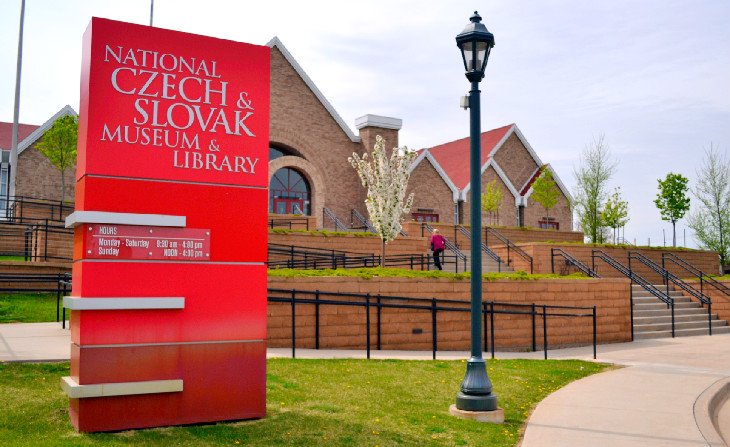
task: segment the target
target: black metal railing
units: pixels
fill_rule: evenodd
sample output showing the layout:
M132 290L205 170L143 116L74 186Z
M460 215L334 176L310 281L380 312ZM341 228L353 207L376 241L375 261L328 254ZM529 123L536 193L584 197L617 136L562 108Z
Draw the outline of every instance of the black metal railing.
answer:
M490 234L506 246L507 254L507 264L512 266L512 262L511 253L516 253L528 263L530 267L530 273L533 274L533 258L520 247L515 244L500 232L493 228L489 227L484 227L484 243L488 246L489 236Z
M268 244L268 259L267 264L269 268L318 269L359 268L376 267L380 266L381 255L367 254L290 245ZM433 257L429 254L401 254L397 255L386 255L384 265L386 267L404 268L414 270L430 270L433 263ZM453 255L442 256L442 261L444 265L456 264L459 260Z
M377 234L377 230L375 228L366 217L361 214L358 210L352 208L351 213L351 225L352 229L363 230L376 234ZM399 232L400 236L408 236L407 232L401 228Z
M70 289L71 283L71 273L37 274L29 274L18 273L14 274L0 274L0 292L5 293L56 293L56 323L61 319L61 312L63 312L62 326L65 328L65 308L62 310L62 298L67 294Z
M74 203L65 201L55 200L26 196L12 196L3 200L5 206L3 212L5 220L18 223L33 223L45 220L60 222L64 221L65 217L74 210Z
M335 213L325 206L323 209L323 218L325 222L329 221L333 223L336 231L350 231L350 228L335 215Z
M73 230L65 228L59 221L41 220L34 223L4 222L0 223L0 255L22 257L24 261L70 261L72 257Z
M681 289L692 297L698 300L702 307L707 306L708 324L708 334L712 336L712 302L710 298L706 296L700 291L697 290L690 285L643 254L635 251L629 251L628 254L629 269L632 270L631 260L638 261L649 268L662 277L662 281L666 288L666 293L669 297L669 292L670 282L676 287Z
M30 233L30 238L26 238L30 245L26 251L26 261L68 261L72 260L73 229L65 228L65 226L56 224L48 220L44 220L29 227L26 234ZM55 244L55 251L48 250L51 244ZM63 251L63 244L67 244L67 251L64 255ZM51 238L56 239L51 243Z
M486 254L490 258L497 262L498 272L501 272L503 262L501 258L488 247L483 240L481 243L482 252ZM468 240L471 246L471 235L469 230L460 225L456 225L455 228L460 234Z
M369 232L374 233L378 233L375 229L367 219L356 209L351 209L351 217L352 227L356 229L360 229Z
M466 271L468 269L467 262L467 258L465 254L451 241L448 238L444 237L445 243L445 248L453 253L453 255L455 262L456 273L460 272L459 271L459 263L462 262L462 271ZM423 222L421 224L421 236L425 237L427 231L430 236L434 232L434 228L427 223Z
M430 314L432 359L436 359L438 347L438 314L446 312L458 312L467 313L471 311L469 302L431 298L424 298L329 292L306 290L268 288L268 303L276 303L289 304L291 308L291 343L292 357L296 357L297 339L297 306L314 306L314 349L320 349L320 340L321 324L320 310L322 306L338 306L364 308L365 342L366 357L370 360L373 341L373 324L375 328L375 348L381 351L383 328L382 313L384 309L409 310L422 311ZM495 315L522 315L531 317L532 351L537 351L537 317L542 318L542 329L544 358L548 359L548 317L592 317L592 333L593 357L596 358L597 342L596 307L561 306L538 304L519 304L490 301L483 301L482 306L482 316L485 322L483 333L485 350L490 351L493 359L495 354ZM373 323L373 312L375 319Z
M290 218L283 217L279 218L270 218L268 222L268 227L274 229L272 228L297 229L303 229L309 231L310 229L309 219L302 217L292 217Z
M675 337L675 306L674 299L667 293L663 292L653 285L642 276L622 264L614 258L601 250L592 250L592 266L595 271L595 260L598 258L631 280L630 296L631 314L632 340L634 339L634 313L633 284L635 283L654 296L664 302L671 311L671 329L672 337Z
M687 261L672 253L662 253L662 267L665 267L665 261L671 262L698 278L700 282L700 292L704 294L704 286L707 285L712 287L730 298L730 289L724 284L716 280L706 273L698 269L688 262Z
M591 277L598 278L600 277L595 271L580 261L563 250L559 248L551 248L551 272L555 275L555 258L560 257L564 259L566 268L572 267L576 268L585 274Z

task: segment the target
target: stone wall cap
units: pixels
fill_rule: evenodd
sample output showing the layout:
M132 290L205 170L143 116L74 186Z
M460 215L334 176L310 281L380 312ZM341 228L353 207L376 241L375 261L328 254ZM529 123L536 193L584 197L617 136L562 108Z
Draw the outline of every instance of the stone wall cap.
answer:
M371 114L367 114L360 117L356 118L355 123L357 129L361 129L367 127L375 127L389 129L400 130L402 127L402 119Z

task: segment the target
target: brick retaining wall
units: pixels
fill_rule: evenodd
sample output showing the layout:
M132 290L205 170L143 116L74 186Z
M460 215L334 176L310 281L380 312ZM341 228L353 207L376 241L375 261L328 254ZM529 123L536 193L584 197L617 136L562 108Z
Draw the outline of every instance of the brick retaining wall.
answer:
M524 281L502 280L485 283L484 299L510 303L582 306L597 306L598 343L606 343L630 341L629 281L621 279L588 279L584 280L540 280ZM447 279L381 278L366 279L346 277L334 278L291 278L269 277L269 288L329 291L347 293L364 293L425 298L453 299L468 302L470 286L469 281L455 281ZM383 309L381 314L382 322L382 349L431 350L431 312L424 310ZM320 306L320 348L364 349L366 332L364 307ZM590 344L592 340L592 318L574 318L548 317L548 345L552 347ZM470 322L468 312L438 312L437 316L438 350L469 350ZM495 343L497 349L525 349L531 346L531 316L495 315ZM291 347L291 305L286 303L268 303L268 342L271 347ZM297 306L296 317L297 347L314 348L314 304ZM371 342L374 350L376 341L377 313L374 307L371 311ZM538 350L542 345L542 320L537 317L537 338Z
M338 250L359 253L380 255L381 249L381 240L378 236L354 235L326 235L314 233L297 232L287 233L280 233L269 231L269 243L274 244L299 246L331 250ZM428 249L428 243L426 238L416 237L406 237L400 236L386 246L386 256L393 256L403 254L413 254L426 253Z
M730 322L730 297L711 286L705 285L702 288L704 294L710 297L712 301L712 312L718 314L718 318ZM686 281L698 290L700 290L699 280L688 280ZM730 288L730 281L721 281L721 283Z
M661 266L661 253L672 253L688 262L697 268L709 274L715 274L720 271L719 258L716 252L697 250L674 250L665 247L653 249L649 248L640 248L634 249L595 247L589 245L569 244L560 245L558 244L533 243L518 245L533 258L534 273L551 273L551 248L559 248L591 268L591 253L593 249L599 249L611 256L625 266L628 266L628 251L635 251L640 252ZM632 260L632 269L650 281L656 283L661 283L661 277L648 267L636 260ZM602 277L608 277L619 278L624 276L601 260L596 259L596 271ZM564 274L576 271L574 267L566 267L564 259L560 257L555 257L555 273ZM515 270L529 271L529 263L518 256L512 255ZM688 273L672 263L666 263L666 268L680 277L686 277ZM495 248L494 251L506 260L506 248Z

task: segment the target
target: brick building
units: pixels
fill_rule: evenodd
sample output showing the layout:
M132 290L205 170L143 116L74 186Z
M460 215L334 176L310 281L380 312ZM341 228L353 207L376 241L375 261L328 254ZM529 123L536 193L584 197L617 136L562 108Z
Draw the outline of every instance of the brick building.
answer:
M357 135L351 130L278 38L274 38L267 44L271 49L271 98L269 166L270 188L269 212L277 214L300 214L314 216L318 227L335 228L335 215L344 226L357 226L352 217L354 209L365 216L365 192L356 173L346 159L355 152L361 155L373 148L376 136L380 134L391 148L399 145L398 134L402 124L400 119L367 114L355 120ZM515 124L483 133L482 140L484 165L482 179L483 184L496 178L504 193L497 224L506 225L548 226L562 230L571 230L569 195L556 175L554 176L563 194L549 221L543 219L542 209L530 203L531 185L541 170L551 168L541 162ZM415 192L413 219L449 223L468 223L470 188L468 181L469 140L466 138L422 150L412 167L409 190ZM76 114L70 106L66 106L41 126L21 125L16 195L48 199L60 199L60 173L34 148L35 144L56 119L67 114ZM0 123L0 146L3 150L2 197L7 198L7 152L10 147L10 123ZM74 169L67 171L66 197L73 197Z

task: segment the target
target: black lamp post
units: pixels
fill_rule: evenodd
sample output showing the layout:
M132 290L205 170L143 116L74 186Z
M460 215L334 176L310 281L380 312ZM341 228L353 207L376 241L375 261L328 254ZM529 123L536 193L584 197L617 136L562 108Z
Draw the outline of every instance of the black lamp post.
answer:
M492 384L487 374L485 361L482 356L481 320L482 310L482 282L481 201L480 92L478 83L484 78L484 72L491 50L494 45L494 37L481 22L479 14L475 11L468 25L455 39L461 51L467 78L471 83L469 98L470 118L470 161L471 211L471 356L468 360L466 374L456 398L456 409L464 411L490 411L497 410L497 397L492 392Z

